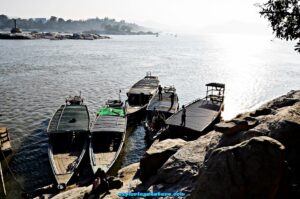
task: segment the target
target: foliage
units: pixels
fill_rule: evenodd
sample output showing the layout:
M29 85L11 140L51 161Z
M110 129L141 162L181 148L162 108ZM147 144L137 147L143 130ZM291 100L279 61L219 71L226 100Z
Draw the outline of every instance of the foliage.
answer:
M282 39L291 40L295 40L299 39L298 43L295 47L295 50L299 52L300 54L300 1L298 0L269 0L266 3L258 5L261 8L260 13L263 17L267 18L270 23L272 27L273 31L278 38Z

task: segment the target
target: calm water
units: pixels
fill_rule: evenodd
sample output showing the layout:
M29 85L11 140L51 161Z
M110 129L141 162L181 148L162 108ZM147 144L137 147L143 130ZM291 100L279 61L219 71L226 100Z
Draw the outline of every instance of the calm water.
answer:
M166 36L115 36L110 40L84 41L51 41L47 40L25 41L8 41L0 40L0 125L8 127L16 155L11 165L18 179L28 190L51 183L52 175L48 161L46 128L53 113L59 105L63 103L66 96L77 94L81 91L93 119L96 109L108 99L118 97L118 90L122 89L122 96L125 100L125 94L132 84L144 76L147 71L151 71L153 75L158 75L162 85L174 85L179 95L180 105L205 95L205 83L214 81L226 83L226 92L224 118L229 119L241 112L251 109L258 104L294 89L299 89L300 81L300 55L293 51L292 44L280 41L271 42L272 36L239 36L235 35L197 36L180 36L176 37ZM144 131L139 127L128 136L125 154L121 162L123 166L133 162L137 162L143 153L145 146L143 139ZM11 177L7 176L11 197L17 187Z

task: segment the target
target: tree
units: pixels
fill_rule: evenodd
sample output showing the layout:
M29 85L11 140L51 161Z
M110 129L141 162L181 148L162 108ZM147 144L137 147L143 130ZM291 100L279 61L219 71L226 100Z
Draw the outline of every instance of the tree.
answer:
M300 53L300 1L298 0L268 0L268 2L261 4L257 5L261 8L260 12L261 16L262 16L268 19L276 36L277 37L281 39L292 40L298 40L298 42L296 46L295 45L295 50Z
M53 16L51 16L49 20L50 22L55 23L57 22L57 17Z
M58 18L58 23L63 24L65 21L63 18Z

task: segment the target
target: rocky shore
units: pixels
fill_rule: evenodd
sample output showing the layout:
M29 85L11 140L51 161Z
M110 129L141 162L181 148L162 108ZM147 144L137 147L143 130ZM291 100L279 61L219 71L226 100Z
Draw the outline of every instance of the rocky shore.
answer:
M80 33L75 33L71 34L67 33L58 33L46 32L48 33L40 32L32 32L30 33L0 33L0 39L22 40L39 39L61 40L71 39L76 40L87 40L106 39L110 39L110 37L108 36L103 36L98 34Z
M292 91L287 94L277 98L263 105L255 111L241 114L229 121L223 121L215 125L214 130L193 141L186 141L182 139L176 139L156 140L146 152L140 162L128 166L120 170L118 176L123 185L120 189L112 189L110 194L103 197L107 199L112 198L118 198L117 193L122 192L182 192L186 194L185 198L195 199L203 198L300 198L300 91ZM85 193L91 191L91 186L76 188L55 196L56 199L67 198L82 198Z

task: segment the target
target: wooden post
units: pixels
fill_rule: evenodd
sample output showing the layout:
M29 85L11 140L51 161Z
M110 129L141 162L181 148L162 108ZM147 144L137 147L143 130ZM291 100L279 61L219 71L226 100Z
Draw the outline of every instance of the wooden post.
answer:
M208 97L208 85L207 87L206 96L206 101Z
M0 164L0 171L2 186L4 195L6 196L6 192L4 179L2 170L1 161ZM5 157L4 156L4 158L5 158Z

